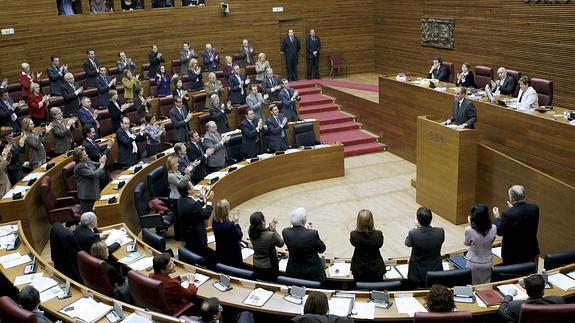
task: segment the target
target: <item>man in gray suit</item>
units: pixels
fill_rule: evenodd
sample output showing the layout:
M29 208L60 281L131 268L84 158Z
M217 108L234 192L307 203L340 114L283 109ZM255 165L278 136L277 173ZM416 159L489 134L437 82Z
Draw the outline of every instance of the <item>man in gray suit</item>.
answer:
M188 140L189 125L188 123L192 117L192 113L189 113L183 103L182 98L178 96L174 96L174 107L170 110L169 115L174 127L174 142L187 142Z
M183 48L180 52L180 60L181 64L180 71L179 75L187 75L188 73L188 67L189 63L192 58L198 58L198 56L193 48L191 49L188 42L183 43Z
M77 121L77 118L74 116L70 118L66 121L63 118L63 114L60 108L56 107L52 107L50 110L50 115L52 116L51 127L51 132L54 138L54 144L53 151L57 154L61 154L66 152L71 149L72 139L73 141L72 132Z
M409 264L408 277L409 281L419 287L425 287L426 281L426 275L428 271L442 271L441 254L441 247L445 237L443 228L435 228L430 226L432 218L432 212L427 208L421 207L417 210L416 217L416 228L410 230L405 240L405 245L412 248Z
M229 136L221 136L218 132L217 124L213 121L209 121L206 125L207 131L204 137L204 144L207 149L212 148L214 151L212 155L207 158L206 170L209 173L216 171L226 166L227 153L225 143L229 140Z
M249 65L255 65L254 56L254 52L255 54L254 48L250 46L248 41L247 39L243 39L242 44L242 46L239 51L239 55L241 60L240 64L241 68Z
M105 154L101 156L98 163L91 161L86 152L83 146L75 148L73 154L76 164L74 168L74 175L77 182L77 192L82 213L91 211L95 202L100 198L100 181L106 174L105 170L106 156Z
M457 87L455 90L455 99L453 105L453 112L443 124L448 125L452 124L457 125L458 129L468 128L470 129L474 129L474 125L477 119L476 109L473 103L465 98L465 90L461 87Z
M262 96L262 94L258 92L258 85L256 84L252 84L251 87L251 92L246 98L246 102L249 107L249 108L253 110L255 115L258 119L263 120L262 114L262 110L263 106L265 100L267 100L269 96L267 93Z

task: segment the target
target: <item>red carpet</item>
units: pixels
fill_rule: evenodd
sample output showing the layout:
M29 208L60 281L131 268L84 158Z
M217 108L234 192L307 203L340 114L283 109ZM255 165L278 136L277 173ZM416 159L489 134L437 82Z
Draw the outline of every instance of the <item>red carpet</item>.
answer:
M382 151L385 151L385 145L377 142L378 137L366 131L360 129L361 125L353 120L355 116L340 110L334 99L325 95L321 94L321 89L315 85L317 84L376 92L378 87L364 84L344 81L330 80L304 80L302 81L290 82L290 86L298 90L301 96L300 107L300 116L304 119L317 119L320 123L320 140L324 143L332 143L339 142L344 145L344 154L346 157ZM341 108L345 111L345 106Z

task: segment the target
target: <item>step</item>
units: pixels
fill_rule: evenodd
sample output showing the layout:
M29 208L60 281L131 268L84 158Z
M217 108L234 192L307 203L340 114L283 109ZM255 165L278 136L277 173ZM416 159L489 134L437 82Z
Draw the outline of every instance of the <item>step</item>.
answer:
M300 107L300 111L299 109L300 114L316 113L320 112L331 111L337 111L339 107L335 104L331 103L328 104L321 104L317 105Z
M317 94L321 94L321 88L315 87L308 87L310 88L305 88L297 89L297 90L302 97L306 95Z
M349 122L353 121L353 116L344 112L338 111L328 111L326 112L314 113L310 113L305 115L306 119L315 119L319 120L321 126L322 125L340 123Z
M354 130L349 130L329 133L325 134L321 134L321 141L325 143L332 143L339 142L345 145L355 145L374 142L377 140L377 137L360 130L356 129Z
M378 152L385 151L387 150L387 146L383 144L374 142L372 143L367 143L355 145L344 146L344 156L347 157L360 155L365 154Z
M317 80L302 80L298 81L295 81L289 82L289 86L295 89L301 89L306 88L315 87L318 82Z
M350 122L346 122L333 124L321 125L320 128L320 134L324 134L335 132L344 131L348 130L359 129L360 126L361 125L355 122L351 121Z
M299 106L302 107L321 104L327 104L332 103L335 101L333 99L327 96L319 94L313 94L309 95L306 95L301 97L301 101L299 102Z

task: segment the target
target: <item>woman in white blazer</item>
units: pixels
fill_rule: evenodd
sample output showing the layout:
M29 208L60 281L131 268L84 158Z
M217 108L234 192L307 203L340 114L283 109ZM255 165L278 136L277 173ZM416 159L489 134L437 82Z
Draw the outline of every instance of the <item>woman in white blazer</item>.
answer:
M517 99L514 100L516 105L521 109L534 109L539 106L538 101L538 96L536 92L530 85L530 77L524 76L520 78L518 83L520 88Z

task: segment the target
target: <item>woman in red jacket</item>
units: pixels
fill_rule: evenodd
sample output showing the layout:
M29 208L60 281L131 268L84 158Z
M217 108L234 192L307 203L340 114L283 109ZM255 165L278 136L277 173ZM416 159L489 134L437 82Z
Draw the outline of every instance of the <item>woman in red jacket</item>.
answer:
M32 83L30 87L31 92L28 98L28 112L30 116L33 121L35 126L39 126L43 123L47 122L48 109L49 103L50 95L42 95L40 92L40 86L36 83Z

